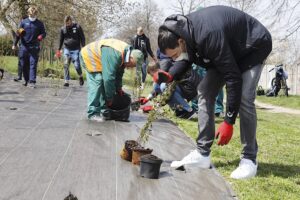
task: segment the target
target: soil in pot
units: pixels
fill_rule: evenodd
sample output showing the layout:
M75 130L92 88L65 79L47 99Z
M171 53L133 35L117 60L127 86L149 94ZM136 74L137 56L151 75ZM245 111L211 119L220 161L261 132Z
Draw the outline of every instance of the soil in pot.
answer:
M121 150L120 154L121 158L125 160L130 161L132 160L132 149L135 147L140 146L138 142L134 140L126 140L122 150Z
M151 154L153 150L153 149L146 148L146 150L144 147L138 146L133 148L132 157L132 163L135 165L140 165L140 157L144 155Z
M157 179L159 178L160 168L163 161L163 160L159 158L154 155L150 154L145 155L141 156L140 160L140 176L147 178L153 179Z

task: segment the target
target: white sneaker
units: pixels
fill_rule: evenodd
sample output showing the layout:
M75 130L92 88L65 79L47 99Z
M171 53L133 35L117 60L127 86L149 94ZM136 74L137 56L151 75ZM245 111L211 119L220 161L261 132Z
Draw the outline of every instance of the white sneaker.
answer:
M105 120L105 118L101 116L97 115L94 115L90 117L89 120L99 122L104 122Z
M205 156L201 155L197 149L192 151L180 161L174 161L171 163L171 167L174 168L178 168L182 166L189 167L210 168L210 156Z
M36 88L35 83L29 83L28 86L30 88Z
M252 161L253 160L245 159L241 159L240 164L239 162L239 167L238 167L231 173L230 177L234 179L246 179L251 178L255 176L257 172L257 166L259 166Z

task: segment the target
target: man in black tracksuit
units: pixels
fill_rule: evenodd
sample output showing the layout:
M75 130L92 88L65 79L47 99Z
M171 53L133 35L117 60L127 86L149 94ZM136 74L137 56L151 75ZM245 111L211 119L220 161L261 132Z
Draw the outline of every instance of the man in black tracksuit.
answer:
M191 13L187 16L177 15L173 15L167 18L164 23L159 29L158 43L161 51L174 60L188 59L191 62L207 68L207 74L203 79L198 86L199 104L199 134L197 140L197 149L188 155L180 161L174 161L170 166L175 167L186 165L209 168L210 164L210 149L215 137L219 138L218 145L225 145L229 142L233 133L233 128L238 112L240 117L240 123L241 141L243 146L242 157L239 167L231 174L231 178L240 179L250 178L256 175L257 169L257 163L256 158L257 154L256 127L257 120L255 106L254 104L256 87L259 80L262 69L262 64L272 50L272 39L270 34L266 28L256 19L241 11L230 7L222 6L213 6ZM226 115L224 121L220 124L215 136L214 109L215 98L219 90L226 83L227 95ZM178 68L176 73L180 74L182 69Z
M147 73L148 57L148 52L149 54L156 63L157 61L152 51L150 42L149 38L145 35L142 27L138 27L140 28L137 28L137 34L133 39L133 43L132 45L134 49L138 49L143 52L144 56L144 62L142 66L142 69L136 69L137 71L137 75L139 78L141 73L142 74L141 81L141 87L143 90L146 77Z
M64 52L63 50L64 58L64 77L65 81L64 86L67 87L69 86L70 75L69 72L69 68L71 61L72 61L79 77L79 84L82 85L84 84L79 58L79 54L81 47L85 46L85 37L82 29L80 25L76 23L74 23L72 17L70 16L66 16L65 19L65 25L61 28L60 33L60 40L59 47L56 53L56 56L59 57L61 56L61 51L63 44L64 46Z

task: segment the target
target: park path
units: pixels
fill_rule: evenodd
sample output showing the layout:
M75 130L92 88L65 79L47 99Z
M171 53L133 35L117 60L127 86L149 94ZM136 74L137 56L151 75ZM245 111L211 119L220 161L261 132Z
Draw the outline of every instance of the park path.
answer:
M276 113L284 113L291 114L300 115L300 110L288 108L277 106L273 105L260 102L256 100L255 103L255 104L257 108L265 110L269 112Z

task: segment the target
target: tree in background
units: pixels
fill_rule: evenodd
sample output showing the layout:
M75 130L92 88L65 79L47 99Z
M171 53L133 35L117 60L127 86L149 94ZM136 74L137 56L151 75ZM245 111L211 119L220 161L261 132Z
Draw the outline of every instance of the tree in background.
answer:
M121 19L120 24L117 25L117 29L115 29L115 37L128 42L131 43L131 39L136 35L137 28L141 26L144 30L145 34L149 37L151 45L153 52L156 52L157 46L157 37L159 24L164 20L160 17L162 11L159 9L157 4L152 0L144 0L143 2L135 3L131 4L131 10Z
M204 5L205 0L177 0L172 4L171 9L176 13L174 14L179 14L186 15L194 11L199 7Z

